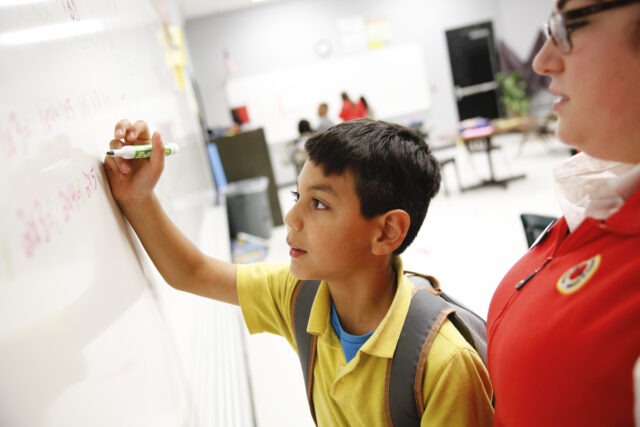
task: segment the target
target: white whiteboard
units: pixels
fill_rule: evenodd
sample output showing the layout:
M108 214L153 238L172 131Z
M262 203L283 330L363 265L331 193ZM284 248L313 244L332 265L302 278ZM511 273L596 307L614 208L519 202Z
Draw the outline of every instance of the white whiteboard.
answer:
M230 107L247 105L252 127L263 127L269 144L289 141L297 137L297 122L304 117L314 124L317 119L317 107L320 102L327 102L335 122L341 106L340 95L345 90L354 101L362 94L373 108L376 118L388 120L412 114L423 113L430 108L431 101L423 48L419 45L409 44L382 48L354 55L326 59L314 64L282 69L263 74L230 79L226 86L227 101Z
M158 192L163 203L179 226L193 239L200 225L202 195L213 190L189 83L181 88L174 69L166 60L176 49L166 38L172 5L159 0L54 0L0 9L0 92L3 98L0 107L0 301L0 425L15 427L187 426L190 400L174 342L155 297L150 264L140 251L109 192L101 161L119 118L146 119L154 129L160 129L166 141L179 143L182 153L168 161ZM38 44L9 45L8 32L51 25L87 23L103 25L97 32Z

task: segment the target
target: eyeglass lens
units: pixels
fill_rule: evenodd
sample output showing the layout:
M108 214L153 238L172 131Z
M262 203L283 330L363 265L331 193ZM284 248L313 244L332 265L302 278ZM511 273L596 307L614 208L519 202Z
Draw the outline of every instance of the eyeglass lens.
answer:
M550 17L547 25L548 29L548 35L552 40L556 46L557 46L565 53L569 53L572 48L571 44L562 14L553 12Z
M569 53L572 49L572 45L565 19L572 20L584 17L615 8L635 3L640 3L640 0L611 0L613 1L602 2L581 8L576 9L561 13L559 12L553 12L550 17L545 29L546 36L551 38L555 45L559 47L564 53Z

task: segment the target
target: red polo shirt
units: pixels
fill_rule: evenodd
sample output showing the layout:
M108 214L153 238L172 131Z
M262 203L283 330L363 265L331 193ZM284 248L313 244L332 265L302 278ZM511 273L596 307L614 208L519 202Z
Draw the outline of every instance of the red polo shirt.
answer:
M488 314L488 366L495 393L495 426L633 426L633 367L640 354L640 190L636 190L620 209L606 220L585 219L571 234L563 218L508 272L495 293Z

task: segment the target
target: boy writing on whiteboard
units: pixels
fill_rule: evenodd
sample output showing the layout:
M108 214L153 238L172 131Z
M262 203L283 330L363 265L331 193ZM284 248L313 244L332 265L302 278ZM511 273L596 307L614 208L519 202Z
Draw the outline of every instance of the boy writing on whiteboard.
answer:
M384 394L387 363L393 355L412 295L413 286L404 276L400 255L415 237L425 217L430 201L439 190L440 176L438 164L423 139L409 129L388 123L364 119L342 123L307 140L306 147L309 157L298 178L295 203L284 219L290 251L290 265L277 265L264 263L237 265L207 257L179 231L164 211L153 191L164 167L161 137L157 132L151 136L146 123L123 120L116 125L112 148L152 141L153 149L150 159L130 161L112 157L105 159L105 168L113 195L157 268L167 282L175 288L240 306L250 333L269 332L283 336L297 350L289 305L299 280L323 279L311 309L308 332L318 335L312 394L316 423L322 426L387 425L388 417ZM439 331L426 358L422 385L425 409L420 425L490 426L493 418L492 390L485 367L480 358L448 320Z

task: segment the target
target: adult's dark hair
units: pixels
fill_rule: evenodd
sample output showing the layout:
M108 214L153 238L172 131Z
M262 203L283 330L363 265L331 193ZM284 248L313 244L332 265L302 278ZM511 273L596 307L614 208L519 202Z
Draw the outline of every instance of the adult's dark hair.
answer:
M232 119L233 122L238 125L242 125L242 123L243 123L239 113L235 109L231 109L230 111Z
M367 109L368 109L368 102L367 102L365 97L364 96L360 96L359 100L363 106Z
M326 131L313 136L305 142L305 148L309 156L309 160L320 167L325 175L340 175L350 170L354 178L356 195L360 198L361 214L367 219L394 209L402 209L409 214L411 221L406 237L393 254L400 254L411 244L423 223L431 200L439 191L441 179L439 165L423 138L410 129L400 125L367 119L357 119L335 125Z
M313 132L309 121L305 119L301 119L298 123L298 130L300 135Z

